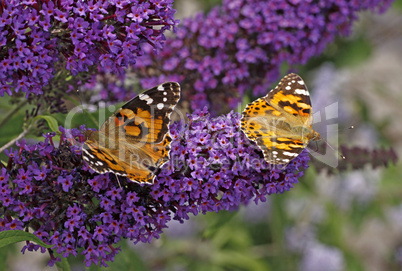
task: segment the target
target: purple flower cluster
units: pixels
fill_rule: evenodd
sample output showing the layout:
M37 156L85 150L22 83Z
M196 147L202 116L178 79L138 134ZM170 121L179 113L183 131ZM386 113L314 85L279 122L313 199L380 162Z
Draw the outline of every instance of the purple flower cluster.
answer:
M295 0L223 0L222 6L214 8L206 15L200 13L193 18L184 20L178 29L175 37L168 40L163 50L158 55L148 50L136 64L138 68L137 74L141 79L142 87L147 88L162 82L171 80L180 82L183 90L183 97L190 101L192 109L201 109L207 104L210 108L210 112L223 112L229 108L235 108L247 90L253 90L254 95L259 96L265 94L273 82L279 78L281 65L288 63L292 69L296 64L303 64L312 57L322 52L326 45L338 35L349 34L353 22L357 17L357 12L369 9L376 11L383 11L394 1L390 0L367 0L363 1L353 0L309 0L305 1ZM223 105L228 105L226 109Z
M112 1L102 0L98 1L48 0L27 0L25 1L3 1L0 5L0 97L6 93L10 95L14 92L41 94L43 89L55 75L56 71L67 69L72 75L76 75L80 72L87 72L95 67L111 72L121 72L123 68L135 63L137 56L143 54L141 43L147 43L156 49L160 49L164 40L164 31L172 28L178 23L173 16L175 11L172 7L173 0L130 0Z
M45 242L54 245L49 251L51 258L48 265L52 265L59 259L54 255L54 251L65 257L72 255L76 256L79 250L84 255L86 265L97 264L106 265L120 250L113 246L124 237L135 242L149 242L153 237L157 239L169 220L174 219L182 222L188 219L189 212L195 215L212 211L229 210L252 201L265 201L267 195L288 191L303 173L309 159L307 152L303 152L283 170L272 168L263 160L261 151L239 130L240 114L231 113L213 120L205 110L189 116L189 123L174 123L171 128L172 142L171 158L158 175L153 185L140 185L120 178L121 188L114 174L97 175L82 161L79 143L84 140L80 130L59 130L62 132L59 147L53 145L53 134L46 135L45 141L35 145L30 145L20 142L17 150L7 150L8 166L0 169L0 231L16 229L33 229L35 234ZM41 247L29 242L23 250L36 250Z
M309 157L307 152L303 152L298 158L293 160L283 171L265 162L261 151L255 144L250 142L240 129L240 114L232 112L224 116L216 118L211 118L205 107L202 111L197 111L189 117L189 125L182 122L173 124L170 130L173 139L172 143L171 158L166 167L161 171L152 187L154 198L160 197L166 202L170 202L173 198L181 203L187 202L186 206L181 206L181 213L187 213L191 212L195 215L199 212L205 213L211 211L229 210L241 204L246 204L253 199L257 204L259 200L265 202L265 196L275 193L282 193L293 187L292 183L297 183L297 179L303 175L302 169L307 169ZM187 216L179 216L176 212L175 218L181 221Z

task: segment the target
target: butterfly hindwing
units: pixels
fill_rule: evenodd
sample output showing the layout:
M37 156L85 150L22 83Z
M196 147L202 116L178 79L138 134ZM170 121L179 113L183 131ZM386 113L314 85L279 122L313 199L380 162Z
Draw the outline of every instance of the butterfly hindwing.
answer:
M258 99L252 103L248 104L243 112L241 122L242 128L250 140L255 140L263 135L266 137L275 136L274 127L271 127L270 121L274 118L278 118L283 114L278 111L268 104L264 97ZM271 119L270 119L265 116L271 116Z
M102 173L113 172L122 176L127 176L124 166L120 161L118 153L107 148L99 144L99 142L95 140L86 140L83 147L82 152L83 158L92 169L98 173Z

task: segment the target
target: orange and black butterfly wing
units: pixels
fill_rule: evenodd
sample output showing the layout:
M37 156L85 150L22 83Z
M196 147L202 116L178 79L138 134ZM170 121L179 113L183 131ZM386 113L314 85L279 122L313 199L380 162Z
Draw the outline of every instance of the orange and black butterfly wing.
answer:
M275 88L269 92L265 98L266 100L271 106L282 114L286 114L287 118L291 118L291 121L298 124L306 126L312 126L312 109L310 95L308 90L302 78L298 75L294 73L291 73L282 78L281 80Z
M100 131L121 138L125 137L127 141L131 142L152 143L161 143L169 130L170 116L174 109L180 98L180 84L173 82L167 82L145 91L125 104L110 117L102 126Z
M119 148L111 148L108 143L115 144L109 140L105 141L106 137L105 134L90 131L89 133L86 133L87 140L85 142L82 149L82 155L85 162L96 172L100 174L110 172L123 176L127 176L125 161L124 160L124 154L120 155L118 152Z
M289 74L282 79L279 84L264 97L258 99L246 107L242 114L241 124L241 128L250 140L255 141L264 154L264 158L268 163L275 164L287 164L301 152L305 146L302 133L303 127L310 126L312 121L311 108L311 103L308 91L302 79L297 74Z
M127 176L131 181L152 183L154 178L154 174L169 158L171 137L169 135L170 116L180 97L180 87L178 83L168 82L148 90L139 95L125 104L110 117L102 126L99 132L88 133L87 137L83 150L83 157L90 167L99 173L112 172L123 176Z
M98 135L103 136L96 131L93 136L85 142L82 151L83 158L92 169L99 173L105 173L109 172L124 176L135 182L144 183L153 183L155 176L155 174L163 164L169 160L171 138L168 133L162 142L157 144L146 144L140 148L137 148L126 142L119 142L119 148L112 148L104 144L99 144L103 140L94 137Z

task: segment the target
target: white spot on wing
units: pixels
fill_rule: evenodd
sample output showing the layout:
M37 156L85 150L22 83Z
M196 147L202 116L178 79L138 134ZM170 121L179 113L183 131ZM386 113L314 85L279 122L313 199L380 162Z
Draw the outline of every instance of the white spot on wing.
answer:
M158 86L157 89L157 90L162 91L166 90L165 89L162 84Z
M92 158L92 159L96 158L89 152L87 151L89 150L83 149L83 152L85 152L85 156L86 155Z
M150 98L147 94L140 94L139 97L140 100L146 100Z
M158 103L157 106L158 109L161 110L164 108L164 104L162 103Z
M163 102L166 102L167 100L167 98L165 96L163 99Z
M285 88L286 90L290 90L292 88L290 86L286 86Z
M304 81L302 80L301 80L297 82L301 85L304 85Z
M309 96L309 92L307 90L303 89L295 89L295 93L301 95Z
M153 103L153 99L151 98L146 94L140 94L139 97L140 100L145 100L147 104L151 104Z
M287 152L283 152L283 155L294 157L298 155L297 153Z

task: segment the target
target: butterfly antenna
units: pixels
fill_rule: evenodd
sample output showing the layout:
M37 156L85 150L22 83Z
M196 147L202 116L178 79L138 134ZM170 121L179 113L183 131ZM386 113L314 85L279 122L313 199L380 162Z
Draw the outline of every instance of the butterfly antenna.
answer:
M325 140L324 140L327 145L328 146L335 152L337 152L340 157L344 160L347 158L338 151L340 150L335 150L335 148L334 148Z
M335 152L337 152L340 157L344 160L347 158L345 156L341 154L339 150L337 150L329 144L327 140L323 139L323 140L329 148L333 150ZM352 125L347 128L349 129L354 129L355 127L356 126ZM317 142L316 143L317 145Z
M337 153L338 151L338 154L341 158L345 160L346 158L346 157L342 155L339 151L338 149ZM326 143L332 150L337 151L330 145L326 140ZM355 128L354 125L352 125L347 128L349 129L353 129Z

